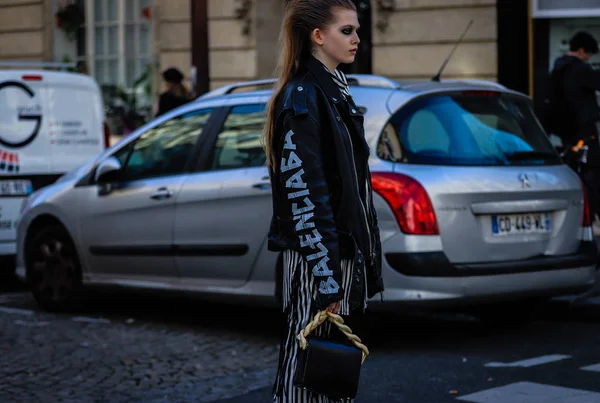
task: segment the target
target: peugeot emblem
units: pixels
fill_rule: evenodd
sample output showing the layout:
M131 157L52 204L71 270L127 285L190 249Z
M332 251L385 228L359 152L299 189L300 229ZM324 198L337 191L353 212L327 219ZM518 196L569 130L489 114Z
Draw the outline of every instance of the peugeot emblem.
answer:
M518 177L522 184L522 187L525 188L530 188L531 186L529 179L527 175L523 173L520 173Z

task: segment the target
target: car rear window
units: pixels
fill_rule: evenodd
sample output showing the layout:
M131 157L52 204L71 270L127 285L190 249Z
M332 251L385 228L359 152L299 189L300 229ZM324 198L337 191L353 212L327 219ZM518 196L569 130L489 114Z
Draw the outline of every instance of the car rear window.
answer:
M384 159L414 164L484 166L521 165L546 165L563 163L558 154L536 118L530 104L526 99L511 95L488 91L467 91L464 92L429 96L415 100L404 106L393 115L389 123L384 129L378 147L378 154Z

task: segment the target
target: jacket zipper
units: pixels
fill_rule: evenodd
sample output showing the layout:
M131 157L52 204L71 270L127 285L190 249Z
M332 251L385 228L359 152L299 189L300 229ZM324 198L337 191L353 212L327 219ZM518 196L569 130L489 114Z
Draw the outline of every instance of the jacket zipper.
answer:
M368 204L369 208L369 212L368 217L373 225L374 221L372 213L370 207L372 204L372 193L370 181L368 176L367 174L367 178L365 180L365 194L366 192L365 198ZM370 235L371 249L373 249L374 240L372 235L370 232ZM372 259L374 256L374 250L371 250L371 257ZM366 172L370 172L367 169Z
M362 198L360 195L359 186L354 155L353 143L347 126L341 117L340 117L345 129L347 135L350 142L352 153L352 164L357 188L357 192L359 197L360 204L363 212L363 216L366 226L369 237L369 257L372 258L372 240L371 233L367 217L366 209L363 202Z

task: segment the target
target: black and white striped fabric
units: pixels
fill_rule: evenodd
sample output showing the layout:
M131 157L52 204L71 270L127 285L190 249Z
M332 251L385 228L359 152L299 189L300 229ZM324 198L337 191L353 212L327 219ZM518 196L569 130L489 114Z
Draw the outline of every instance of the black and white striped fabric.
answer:
M293 288L299 286L308 286L312 290L312 297L316 299L317 287L314 287L314 280L312 276L301 279L300 284L295 284L293 280L296 279L296 271L299 270L311 274L302 256L296 251L289 250L284 252L284 262L283 285L282 295L284 312L293 301L295 291ZM350 315L350 310L349 301L353 270L352 264L352 260L342 260L341 265L341 269L343 274L342 287L344 290L344 299L341 301L339 315ZM367 300L365 299L364 305L366 306Z
M281 346L278 368L274 391L274 403L338 403L341 401L332 399L326 396L317 395L293 386L296 362L299 346L296 337L313 318L316 312L312 304L315 291L314 282L307 264L301 254L295 251L289 250L283 253L283 288L282 293L283 309L287 314L287 326ZM352 279L353 265L351 260L344 260L340 263L343 274L342 286L345 291L344 299L341 303L339 315L350 315L349 302L349 292ZM332 329L332 324L326 321L313 332L314 336L328 337ZM365 294L364 306L367 306L367 298ZM343 403L352 403L352 399Z
M344 73L343 73L336 68L333 72L323 64L324 68L328 73L333 81L338 87L340 89L341 93L348 97L351 97L351 93L349 87L347 79Z

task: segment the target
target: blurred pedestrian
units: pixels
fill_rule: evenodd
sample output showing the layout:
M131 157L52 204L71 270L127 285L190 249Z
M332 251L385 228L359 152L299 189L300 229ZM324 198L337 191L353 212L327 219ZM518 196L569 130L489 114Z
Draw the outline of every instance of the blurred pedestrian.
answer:
M190 92L183 83L184 75L176 68L172 67L165 70L162 74L163 79L165 83L166 89L159 97L158 109L156 115L157 117L190 101L191 97Z
M556 59L551 73L547 112L544 118L548 130L560 137L564 145L577 143L578 140L590 138L597 135L596 123L600 117L600 113L595 92L600 90L600 71L594 70L588 62L590 58L599 51L597 40L587 32L580 31L571 38L569 44L569 52L565 55Z
M596 91L600 91L600 71L594 70L589 63L589 59L600 51L595 38L587 32L581 31L573 35L569 42L569 50L567 54L557 59L554 64L550 79L549 91L542 120L547 131L560 137L564 147L568 150L582 140L589 147L585 177L586 181L592 188L590 194L594 213L599 213L600 201L597 197L600 193L600 142L598 138L597 122L600 118L600 110L597 102Z
M286 5L281 35L282 42L278 83L268 107L268 115L265 127L265 146L272 188L273 214L269 235L269 250L282 253L281 264L277 265L278 292L285 318L285 327L281 344L279 365L273 392L275 402L334 402L327 397L293 386L299 348L296 337L318 312L327 311L341 315L354 332L360 335L360 325L366 312L367 300L383 290L381 271L381 247L376 213L372 201L371 178L368 163L369 150L364 138L363 116L352 98L345 75L337 69L340 63L353 63L359 45L357 12L353 0L289 0ZM314 335L344 341L345 336L327 320L316 329Z

